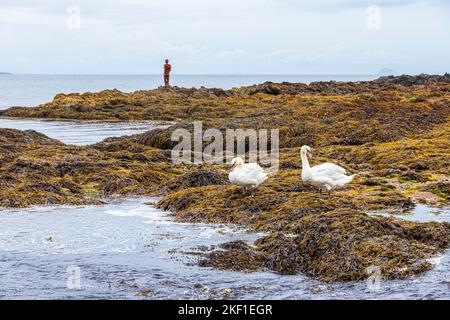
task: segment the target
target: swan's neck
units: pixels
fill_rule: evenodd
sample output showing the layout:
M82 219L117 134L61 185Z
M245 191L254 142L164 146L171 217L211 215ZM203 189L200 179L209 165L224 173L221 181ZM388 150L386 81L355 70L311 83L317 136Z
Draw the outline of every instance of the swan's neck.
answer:
M237 166L236 164L233 170L235 172L239 172L237 171L241 170L243 165L242 164L238 164Z
M310 176L310 166L306 153L302 153L301 155L302 167L302 177L305 178L309 176Z
M302 165L302 169L310 169L310 166L306 153L302 153L301 155Z

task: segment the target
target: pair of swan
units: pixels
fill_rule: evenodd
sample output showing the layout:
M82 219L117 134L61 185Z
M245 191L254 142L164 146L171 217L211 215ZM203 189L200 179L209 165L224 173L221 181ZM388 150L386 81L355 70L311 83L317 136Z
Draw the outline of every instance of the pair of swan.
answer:
M352 181L355 175L347 175L345 169L332 163L325 163L311 167L307 158L311 156L311 147L304 145L301 148L302 171L301 178L304 183L318 187L319 191L326 190L330 194L332 190L344 187L344 186ZM257 163L249 163L245 164L243 159L238 157L231 160L231 169L229 175L230 182L243 187L243 193L248 188L252 189L257 187L268 178L267 174Z

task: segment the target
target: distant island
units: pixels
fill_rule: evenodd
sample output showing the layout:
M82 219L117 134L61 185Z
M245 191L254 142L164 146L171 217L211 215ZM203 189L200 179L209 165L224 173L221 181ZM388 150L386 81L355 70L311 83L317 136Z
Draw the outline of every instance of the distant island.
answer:
M0 75L11 75L11 73L5 72L0 72Z
M396 71L388 68L384 68L380 70L377 73L377 75L382 76L387 76L396 75L397 73Z

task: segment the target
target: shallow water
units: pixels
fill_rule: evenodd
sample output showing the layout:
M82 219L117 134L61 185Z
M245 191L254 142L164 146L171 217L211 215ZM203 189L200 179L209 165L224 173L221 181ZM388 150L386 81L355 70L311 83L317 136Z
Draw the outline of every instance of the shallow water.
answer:
M107 122L85 121L59 121L37 120L27 120L5 119L0 118L0 128L8 128L22 130L34 130L61 141L68 144L83 145L96 143L110 137L129 135L140 133L157 128L163 128L168 126L154 122Z
M448 252L434 261L438 263L434 269L421 276L401 281L381 281L378 286L365 281L345 284L324 284L301 275L291 276L281 276L271 272L259 272L250 274L197 267L196 262L200 257L185 253L198 251L199 246L207 246L233 240L241 239L251 242L261 236L234 226L178 223L173 221L167 214L145 203L154 199L136 198L126 199L118 198L103 206L39 206L31 208L2 210L0 217L0 297L4 299L95 299L137 299L136 293L144 288L150 288L154 293L144 298L159 299L180 299L219 298L240 299L376 299L383 298L406 299L450 299L450 256ZM73 270L80 270L80 289L72 285ZM230 289L231 293L227 295L220 294L225 289Z
M441 208L429 206L422 204L417 204L414 209L408 212L401 213L397 213L388 211L378 211L368 212L369 214L400 218L402 219L419 222L427 222L431 221L446 222L450 222L450 207L445 207Z

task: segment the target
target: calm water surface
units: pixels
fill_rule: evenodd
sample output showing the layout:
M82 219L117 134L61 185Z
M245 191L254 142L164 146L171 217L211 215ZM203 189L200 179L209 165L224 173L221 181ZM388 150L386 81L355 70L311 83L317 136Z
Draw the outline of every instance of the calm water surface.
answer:
M157 128L163 128L169 125L153 122L121 122L117 123L113 122L74 121L59 121L37 120L24 120L0 119L0 128L6 128L22 130L34 130L42 133L52 138L57 139L67 144L84 145L96 143L110 137L129 135L140 133Z

